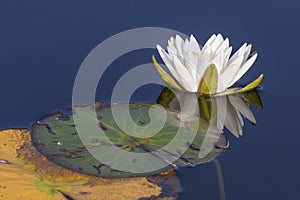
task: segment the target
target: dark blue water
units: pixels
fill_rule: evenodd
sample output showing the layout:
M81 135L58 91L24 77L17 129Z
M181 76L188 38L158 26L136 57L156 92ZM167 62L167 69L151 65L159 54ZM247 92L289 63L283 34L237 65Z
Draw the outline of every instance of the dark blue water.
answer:
M263 81L261 95L264 105L264 110L253 109L257 119L256 127L246 123L243 138L237 139L228 134L232 146L218 158L222 166L227 200L270 199L299 199L300 164L298 143L300 139L298 124L298 117L300 97L299 90L299 78L300 68L299 55L300 15L299 11L300 3L294 0L280 1L253 0L249 1L155 1L142 2L133 0L127 1L91 1L85 2L77 0L60 1L56 0L46 1L32 0L22 1L10 0L0 2L0 71L1 111L0 128L29 127L31 123L56 110L66 110L71 103L72 88L77 71L86 55L98 44L112 35L135 27L152 26L171 28L187 34L193 33L202 44L212 33L220 32L230 39L235 50L244 42L251 42L259 54L257 61L240 83L244 84L254 79L261 73L267 75ZM190 169L179 169L179 174L183 188L181 199L219 199L218 183L214 164L210 163ZM155 50L143 50L125 55L112 64L103 81L108 86L97 91L96 99L100 101L108 100L115 81L125 72L134 66L148 62ZM136 101L154 101L161 88L153 85L142 87L132 99Z

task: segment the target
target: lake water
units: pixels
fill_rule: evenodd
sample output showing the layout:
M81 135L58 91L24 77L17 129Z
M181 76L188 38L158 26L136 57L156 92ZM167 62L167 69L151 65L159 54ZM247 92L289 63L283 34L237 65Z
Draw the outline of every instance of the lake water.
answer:
M0 108L2 115L0 122L0 128L27 127L33 122L56 110L67 110L72 102L72 89L76 74L83 60L94 47L107 38L122 31L133 28L151 26L170 28L188 34L193 33L202 44L213 33L221 33L229 39L235 50L245 42L252 43L259 56L253 67L239 83L243 85L253 80L263 72L265 75L260 93L264 106L263 110L252 108L258 122L254 127L247 121L244 128L244 136L238 139L226 132L231 145L218 159L221 164L224 180L226 199L234 200L267 199L297 199L300 178L298 152L298 145L300 138L298 123L298 117L300 97L298 85L300 66L298 59L299 55L300 13L300 3L296 1L225 1L221 2L211 1L156 1L140 2L132 0L103 2L97 1L47 1L29 0L23 2L12 0L0 2L0 21L1 27L0 36L0 90L2 94ZM178 173L184 191L179 199L220 199L220 194L215 164L210 163L191 168L179 168ZM151 62L151 54L158 54L152 49L131 52L121 57L112 64L101 81L96 94L96 101L108 101L114 84L122 74L137 65ZM134 102L153 102L161 90L161 86L149 85L139 89L132 98Z

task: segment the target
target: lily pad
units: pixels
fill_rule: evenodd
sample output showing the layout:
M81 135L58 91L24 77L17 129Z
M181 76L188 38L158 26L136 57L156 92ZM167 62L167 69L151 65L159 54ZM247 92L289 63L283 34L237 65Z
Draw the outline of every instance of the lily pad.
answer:
M25 129L0 130L0 199L11 199L52 200L52 199L59 200L71 199L82 200L119 199L174 199L178 196L180 185L179 180L173 171L158 175L159 180L173 180L173 182L165 181L166 182L153 181L151 177L141 177L121 179L105 179L100 177L78 173L67 169L51 162L44 156L37 151L32 145L29 131ZM169 195L166 190L172 191Z
M140 104L136 103L128 104L110 104L105 103L96 105L80 106L73 107L75 113L81 113L80 121L89 124L83 131L85 135L85 140L89 143L84 145L76 129L78 126L74 123L73 114L66 115L61 112L57 112L34 124L31 132L34 144L39 151L52 161L73 170L84 173L105 177L122 177L145 176L153 175L174 168L174 164L178 164L184 166L190 166L209 161L219 155L223 150L227 143L220 131L216 129L212 129L207 121L198 118L186 121L182 124L179 113L164 109L160 109L166 113L166 121L161 129L155 130L155 124L159 124L163 115L159 110L152 119L154 124L151 129L146 127L150 122L149 111L153 104ZM161 164L166 167L152 171L137 173L127 171L117 170L106 163L101 162L94 157L94 152L102 153L107 148L109 148L113 146L131 153L148 153L150 156L147 165ZM129 112L134 123L146 128L138 130L136 127L126 126L128 119L122 118L121 124L125 125L131 136L124 132L117 124L112 114L112 109L120 113L123 109L129 107ZM127 160L118 154L106 152L107 156L112 160L117 160L125 166L139 161L138 159ZM199 154L204 138L206 138L212 146L206 156L199 158ZM168 149L163 151L164 157L158 156L156 151L159 151L171 142L175 145L172 150ZM96 124L106 135L102 136L97 132L93 132L91 127ZM98 118L96 122L90 119L89 113L95 110ZM106 136L113 145L109 144L104 138ZM181 136L176 136L180 126ZM154 136L148 137L153 131L157 132ZM216 147L214 146L219 140L221 144ZM179 159L173 162L174 157ZM191 141L187 138L194 138Z

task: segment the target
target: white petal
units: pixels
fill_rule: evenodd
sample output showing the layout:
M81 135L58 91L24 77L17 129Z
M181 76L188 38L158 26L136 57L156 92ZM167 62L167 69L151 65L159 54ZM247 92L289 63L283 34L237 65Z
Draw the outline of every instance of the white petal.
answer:
M197 84L190 73L186 68L175 55L173 59L174 60L175 68L178 74L180 74L180 79L178 80L182 85L185 89L191 92L196 92L198 87L198 82Z
M224 53L222 52L218 54L217 54L215 58L213 59L212 63L214 63L217 69L219 79L218 80L218 87L216 92L218 93L221 92L225 91L227 87L226 86L222 80L223 79L220 79L221 70L223 65L224 59Z
M229 95L228 98L230 102L234 107L239 112L253 123L257 123L256 122L255 118L251 110L246 102L242 99L241 95Z
M199 58L197 63L197 67L196 82L199 84L204 74L204 73L208 67L212 64L207 58L208 57L203 56L199 56L201 57Z
M250 43L246 48L246 50L244 56L244 62L247 60L250 54L252 46Z
M184 39L186 40L184 41L182 51L183 49L183 55L186 60L186 55L189 55L190 52L192 52L192 47L190 41L188 39Z
M225 51L224 55L224 59L223 66L221 72L222 74L226 68L227 68L230 55L232 51L232 47L230 47Z
M176 98L173 98L179 100L176 102L181 102L179 106L179 110L185 114L191 115L194 116L199 116L199 109L194 109L199 107L199 103L197 98L194 93L190 93L179 91L177 91L176 94Z
M212 63L213 63L215 64L218 71L218 74L222 73L221 72L221 70L223 66L224 56L223 52L218 54L213 58Z
M180 81L181 77L180 75L175 68L175 64L174 63L171 59L171 58L160 45L157 45L157 49L161 57L171 74L176 80L180 85L180 86L184 87L183 86Z
M218 34L214 41L212 42L210 46L211 46L213 54L214 53L215 54L217 50L223 42L224 40L221 34Z
M243 116L241 114L237 109L236 112L236 113L238 117L238 119L242 127L244 126Z
M176 48L178 53L177 57L178 56L182 62L183 59L183 44L184 42L182 38L178 35L176 35L175 40Z
M233 80L229 85L230 85L229 87L239 80L244 74L248 71L255 61L257 57L257 53L255 54L242 65L240 70L239 70L237 74Z
M200 54L200 47L198 42L194 36L192 34L190 37L190 44L191 52L192 50L195 54L196 53Z
M185 56L184 63L185 67L186 67L192 76L194 80L198 80L196 79L197 73L197 59L194 55L194 53L190 52L184 52L184 58Z
M183 50L186 52L190 51L191 47L190 45L190 41L187 39L185 39L183 46Z
M157 43L156 47L161 57L165 63L165 64L169 63L169 65L172 61L171 58L167 52L159 45Z
M241 56L244 57L244 56L246 49L246 45L248 44L244 43L239 49L239 50L235 52L231 58L229 60L228 64L230 64L236 60L237 58Z
M211 44L214 40L216 37L216 36L214 33L207 41L204 46L203 48L204 48L211 45Z
M232 81L238 72L240 68L240 65L238 64L231 64L231 66L224 71L220 76L220 77L219 81L222 82L225 88L225 89L231 86L228 85L232 82Z
M226 90L226 86L222 81L221 82L219 77L218 83L218 87L216 93L224 92Z
M175 44L174 37L171 37L168 41L168 45L167 49L170 56L173 55L178 55L177 50Z
M238 126L239 135L242 136L243 134L243 126L238 116L238 112L236 112L236 119Z
M225 121L226 117L226 112L222 112L219 110L224 110L224 108L227 108L227 101L228 101L226 96L218 96L220 97L212 98L212 105L214 105L214 101L216 102L216 107L214 106L212 108L212 113L216 113L217 117L216 121L217 125L217 127L221 130L225 129L224 128Z
M242 128L235 111L231 104L228 101L227 103L226 116L225 121L225 125L228 130L234 135L237 137L240 137L238 136L242 135Z
M226 38L219 47L216 51L216 55L217 54L226 50L229 46L229 40L230 39Z
M213 56L213 54L211 46L207 46L205 47L204 47L200 53L200 56L199 57L205 56L208 60L209 59Z
M243 60L243 57L239 56L241 57L237 57L237 59L226 68L222 74L221 72L221 80L226 88L230 87L234 83L232 83L237 74L240 70L241 68L241 64Z
M170 57L166 52L160 45L156 45L158 51L162 59L169 69L171 67L175 68L174 67L173 64L174 66L173 62Z

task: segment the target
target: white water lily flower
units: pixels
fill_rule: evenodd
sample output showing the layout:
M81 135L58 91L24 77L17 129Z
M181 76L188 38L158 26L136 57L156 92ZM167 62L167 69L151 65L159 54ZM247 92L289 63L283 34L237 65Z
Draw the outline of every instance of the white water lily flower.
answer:
M249 69L253 64L257 57L257 53L253 53L250 57L251 49L251 44L247 45L246 43L240 47L238 51L231 56L232 48L229 44L228 38L224 39L221 34L215 35L214 33L208 40L202 48L200 46L194 36L192 35L184 41L180 36L172 37L169 39L167 48L168 54L159 44L157 47L159 54L169 70L172 76L171 76L160 67L153 56L152 58L157 70L167 84L177 89L178 89L190 92L195 92L207 94L213 94L223 92L239 80ZM262 78L262 74L261 76L254 85L256 87L260 82Z

